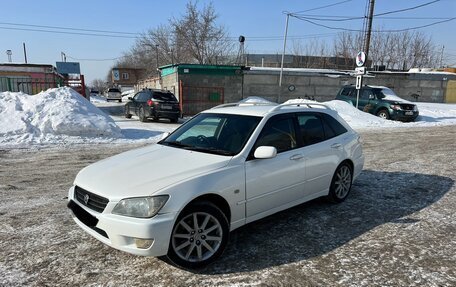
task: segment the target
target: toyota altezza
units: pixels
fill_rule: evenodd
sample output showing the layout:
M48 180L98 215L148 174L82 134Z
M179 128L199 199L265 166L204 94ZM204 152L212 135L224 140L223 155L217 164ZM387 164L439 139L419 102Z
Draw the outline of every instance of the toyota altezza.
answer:
M70 190L68 207L72 210L76 223L89 234L111 247L137 255L150 256L165 256L176 265L186 268L197 268L214 261L225 249L230 231L248 223L318 197L325 197L334 202L343 202L348 195L353 182L363 169L364 159L359 135L334 111L321 104L294 104L272 105L252 104L228 104L205 111L197 115L156 144L123 153L90 165L79 172Z

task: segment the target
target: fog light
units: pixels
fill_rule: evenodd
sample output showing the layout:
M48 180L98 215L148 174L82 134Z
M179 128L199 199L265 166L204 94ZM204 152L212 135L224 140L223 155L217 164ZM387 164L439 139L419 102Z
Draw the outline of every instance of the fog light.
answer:
M147 249L153 244L154 240L152 239L145 239L135 238L135 244L137 248L142 249Z

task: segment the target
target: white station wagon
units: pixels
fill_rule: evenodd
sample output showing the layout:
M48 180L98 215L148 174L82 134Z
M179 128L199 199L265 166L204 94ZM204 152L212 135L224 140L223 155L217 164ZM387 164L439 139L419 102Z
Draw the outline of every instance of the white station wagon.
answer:
M273 105L254 103L220 105L197 115L156 144L126 152L95 163L81 170L69 191L69 207L72 211L76 223L88 233L109 246L133 254L147 256L166 256L172 263L185 268L198 268L215 260L225 249L230 231L256 220L310 200L324 196L334 202L342 202L348 196L353 181L362 171L364 160L359 135L334 111L323 105L311 103Z

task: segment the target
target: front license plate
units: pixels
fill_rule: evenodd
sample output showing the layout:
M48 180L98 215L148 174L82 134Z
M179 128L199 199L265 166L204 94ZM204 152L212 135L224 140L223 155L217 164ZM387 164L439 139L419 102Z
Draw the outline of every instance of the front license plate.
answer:
M407 111L406 110L405 115L413 115L413 111Z

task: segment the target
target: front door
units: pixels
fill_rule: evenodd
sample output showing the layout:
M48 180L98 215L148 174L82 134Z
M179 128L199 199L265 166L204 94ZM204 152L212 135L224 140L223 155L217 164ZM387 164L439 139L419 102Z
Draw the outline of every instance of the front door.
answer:
M248 222L264 216L272 212L274 209L279 210L285 205L301 198L305 179L304 158L298 145L296 134L296 124L294 116L290 115L280 115L271 118L265 126L257 140L252 152L259 146L274 146L278 153L276 157L269 159L254 159L251 155L251 159L247 161L245 165L246 173L246 215Z

